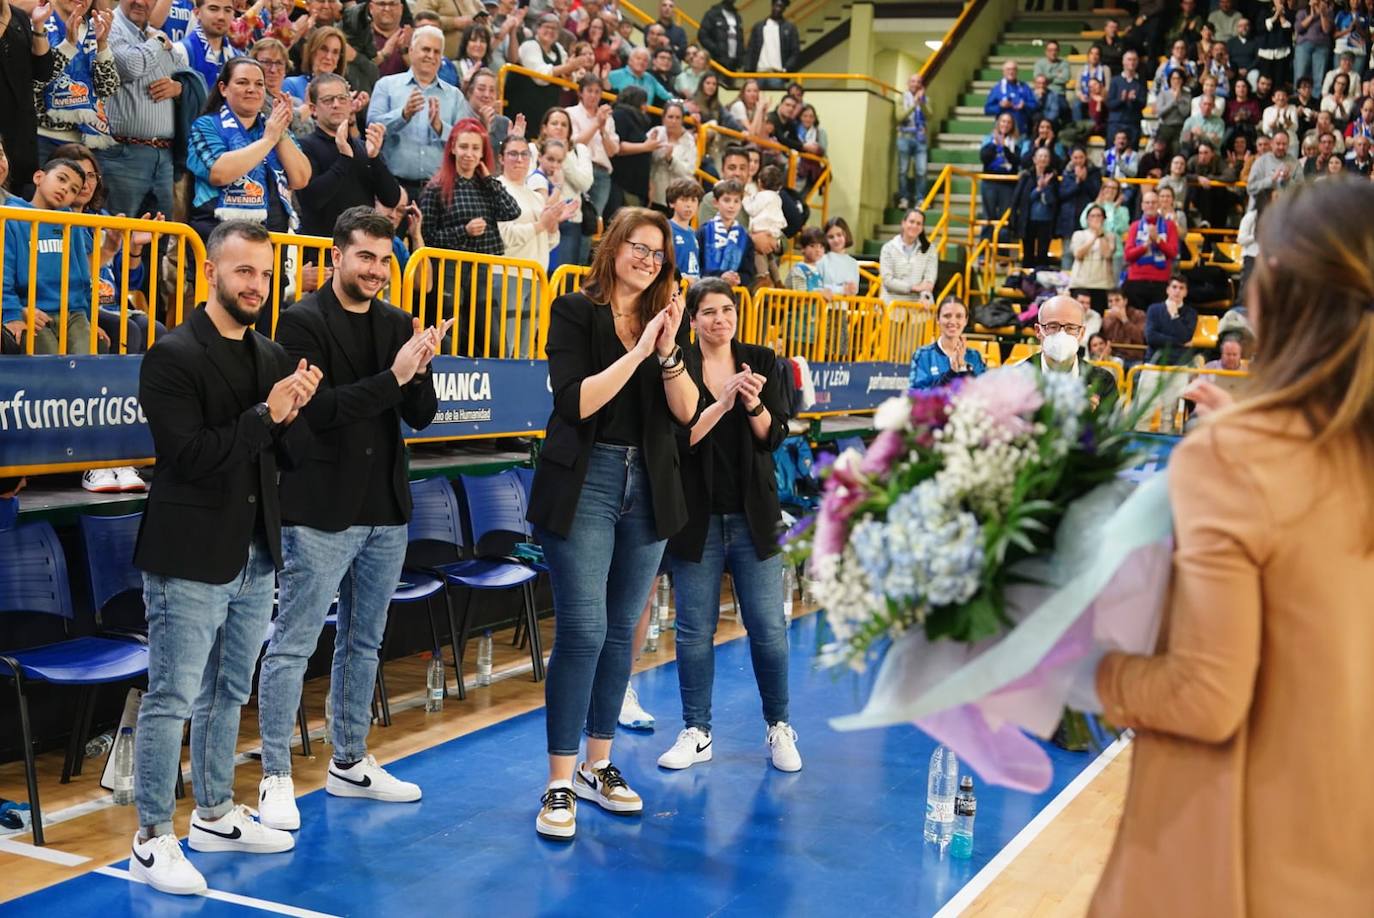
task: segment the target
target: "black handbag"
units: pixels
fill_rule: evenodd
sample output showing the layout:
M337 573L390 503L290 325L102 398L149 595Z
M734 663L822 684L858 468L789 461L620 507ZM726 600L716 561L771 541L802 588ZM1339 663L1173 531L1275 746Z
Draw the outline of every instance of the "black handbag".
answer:
M599 215L589 195L585 192L581 197L581 225L584 235L593 236L598 232Z

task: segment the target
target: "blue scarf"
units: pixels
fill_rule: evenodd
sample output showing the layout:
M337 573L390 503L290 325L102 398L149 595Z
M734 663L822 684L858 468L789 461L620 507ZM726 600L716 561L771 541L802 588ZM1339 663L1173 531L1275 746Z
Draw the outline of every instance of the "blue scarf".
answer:
M288 216L290 230L294 232L297 225L297 217L291 205L289 183L274 148L265 159L244 175L220 189L215 205L215 215L218 220L242 219L265 224L269 214L268 189L269 171L279 199ZM228 106L224 105L220 108L218 130L227 152L243 149L262 136L261 130L251 137ZM258 128L265 123L265 116L259 114L253 126Z
M1163 269L1167 264L1167 259L1163 252L1150 245L1149 237L1149 218L1143 216L1138 220L1135 236L1135 243L1139 246L1146 247L1148 251L1137 263ZM1166 219L1161 215L1157 215L1154 219L1154 225L1160 240L1167 239L1168 228Z
M1088 93L1090 80L1095 78L1106 88L1104 77L1105 75L1105 69L1104 65L1100 64L1094 68L1085 66L1084 70L1080 76L1079 81L1079 89L1085 97Z
M917 136L918 140L925 141L927 136L926 116L921 106L916 104L913 97L912 101L913 109L906 121L901 127L901 131L913 133Z
M45 113L52 121L73 126L81 133L83 142L91 148L107 147L113 144L103 102L95 96L93 72L97 50L97 41L92 27L87 23L86 31L75 55L60 73L44 87L42 96ZM54 49L67 38L66 22L54 12L45 23L45 30L50 44Z
M220 57L218 61L209 60L210 45L198 26L186 34L181 43L186 50L190 66L204 77L208 88L213 90L218 81L219 74L224 63L242 54L225 38L221 40Z

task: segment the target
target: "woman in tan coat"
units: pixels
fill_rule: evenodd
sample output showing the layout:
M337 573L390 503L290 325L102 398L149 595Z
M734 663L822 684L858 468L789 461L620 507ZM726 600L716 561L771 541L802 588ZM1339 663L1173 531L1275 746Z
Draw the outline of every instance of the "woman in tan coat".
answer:
M1275 203L1259 226L1260 253L1247 302L1260 339L1256 374L1238 405L1210 385L1197 386L1197 401L1222 410L1175 449L1168 470L1176 539L1172 592L1158 655L1107 654L1097 670L1097 689L1109 721L1136 729L1132 774L1120 832L1091 907L1091 915L1238 918L1245 916L1374 916L1374 731L1374 300L1374 185L1340 180L1301 186Z

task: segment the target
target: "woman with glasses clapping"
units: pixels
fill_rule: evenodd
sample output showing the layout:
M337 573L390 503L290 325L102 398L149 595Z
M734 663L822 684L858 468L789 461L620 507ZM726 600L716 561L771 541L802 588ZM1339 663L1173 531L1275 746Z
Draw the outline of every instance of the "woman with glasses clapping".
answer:
M660 564L667 539L683 527L688 515L678 463L676 432L698 419L700 397L683 361L684 329L668 221L662 214L643 208L622 208L606 230L581 291L560 296L552 302L546 347L553 408L533 483L529 512L548 564L555 608L555 638L547 672L546 709L549 778L535 826L540 836L567 841L575 836L577 798L592 801L612 814L638 815L644 805L611 761L611 746L631 667L631 635ZM587 735L586 756L579 762L580 734Z

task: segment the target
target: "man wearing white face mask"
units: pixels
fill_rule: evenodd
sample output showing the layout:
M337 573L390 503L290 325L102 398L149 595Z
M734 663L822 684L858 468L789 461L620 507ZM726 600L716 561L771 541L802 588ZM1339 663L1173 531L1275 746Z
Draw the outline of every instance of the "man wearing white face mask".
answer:
M1079 354L1086 323L1086 310L1078 301L1069 296L1059 295L1046 300L1040 308L1035 332L1041 343L1041 351L1026 362L1040 372L1067 372L1078 376L1083 380L1094 408L1111 407L1118 395L1114 374L1107 370L1081 361Z

